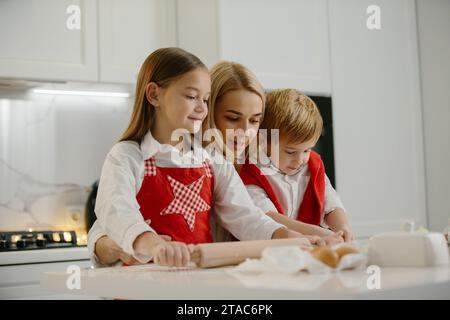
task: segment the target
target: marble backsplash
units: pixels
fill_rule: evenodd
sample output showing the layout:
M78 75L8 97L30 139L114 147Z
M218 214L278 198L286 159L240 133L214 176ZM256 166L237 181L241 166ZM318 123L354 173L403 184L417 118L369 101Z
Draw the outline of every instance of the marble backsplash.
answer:
M128 123L132 107L132 99L128 98L89 97L83 96L62 96L0 91L0 231L35 230L70 230L83 231L85 224L84 206L93 182L99 178L104 158L111 147L116 142Z

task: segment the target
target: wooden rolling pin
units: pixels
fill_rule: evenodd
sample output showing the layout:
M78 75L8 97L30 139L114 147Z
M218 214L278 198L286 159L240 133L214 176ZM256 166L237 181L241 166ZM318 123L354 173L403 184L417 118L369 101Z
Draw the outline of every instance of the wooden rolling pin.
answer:
M265 248L275 246L298 246L305 249L310 249L311 246L308 240L300 238L293 238L289 239L264 240L246 241L241 241L223 242L200 244L194 246L194 249L191 255L191 261L201 268L206 268L224 266L239 264L249 258L257 259L261 258L262 253Z

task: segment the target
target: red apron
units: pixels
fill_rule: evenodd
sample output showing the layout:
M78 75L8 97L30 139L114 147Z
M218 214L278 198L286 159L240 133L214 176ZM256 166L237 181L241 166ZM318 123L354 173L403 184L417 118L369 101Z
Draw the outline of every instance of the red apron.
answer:
M151 219L151 226L158 234L171 236L172 240L192 244L212 242L212 236L209 221L212 203L214 183L213 176L208 162L204 162L202 167L196 168L165 168L156 166L154 158L145 160L145 173L142 185L136 197L140 207L140 211L145 220Z
M325 194L325 175L324 166L319 154L312 152L311 153L308 165L310 172L310 179L306 188L302 202L298 210L297 220L302 222L317 225L321 225ZM268 179L257 166L246 162L242 167L239 174L245 185L255 185L260 187L265 190L269 198L279 212L284 214L282 207Z

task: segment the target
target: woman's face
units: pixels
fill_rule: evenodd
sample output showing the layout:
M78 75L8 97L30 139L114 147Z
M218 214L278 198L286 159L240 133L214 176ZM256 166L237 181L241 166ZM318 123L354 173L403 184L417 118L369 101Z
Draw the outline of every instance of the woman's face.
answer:
M240 89L227 92L216 102L215 107L214 121L217 129L219 129L229 150L233 150L235 155L241 154L257 134L263 114L263 103L260 96L250 91L244 89Z

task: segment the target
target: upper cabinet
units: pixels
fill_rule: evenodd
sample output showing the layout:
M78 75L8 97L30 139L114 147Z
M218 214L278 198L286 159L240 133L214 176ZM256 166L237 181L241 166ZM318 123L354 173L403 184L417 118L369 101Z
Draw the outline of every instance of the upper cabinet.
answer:
M323 94L327 95L331 94L329 45L327 13L327 0L284 0L270 1L248 0L177 0L178 38L180 46L195 53L210 66L220 60L230 60L242 63L251 69L258 76L265 88L293 87L309 93ZM206 13L199 17L199 12Z
M45 80L67 80L98 81L97 28L96 22L97 16L97 7L95 1L71 0L31 0L25 1L3 0L0 4L0 77Z
M135 83L140 66L148 55L159 47L176 46L175 0L99 0L99 44L100 82Z
M125 83L134 84L141 64L150 53L159 47L176 46L175 0L38 0L17 1L5 0L0 2L0 77L7 78L30 79L53 81L86 81L112 83Z
M253 70L266 88L285 87L294 87L309 93L330 94L329 53L326 0L274 0L270 1L244 0L35 0L23 1L3 0L0 4L0 77L45 80L63 80L134 84L141 64L149 53L160 47L179 46L198 55L209 67L224 59L242 63ZM78 19L78 28L72 24Z

